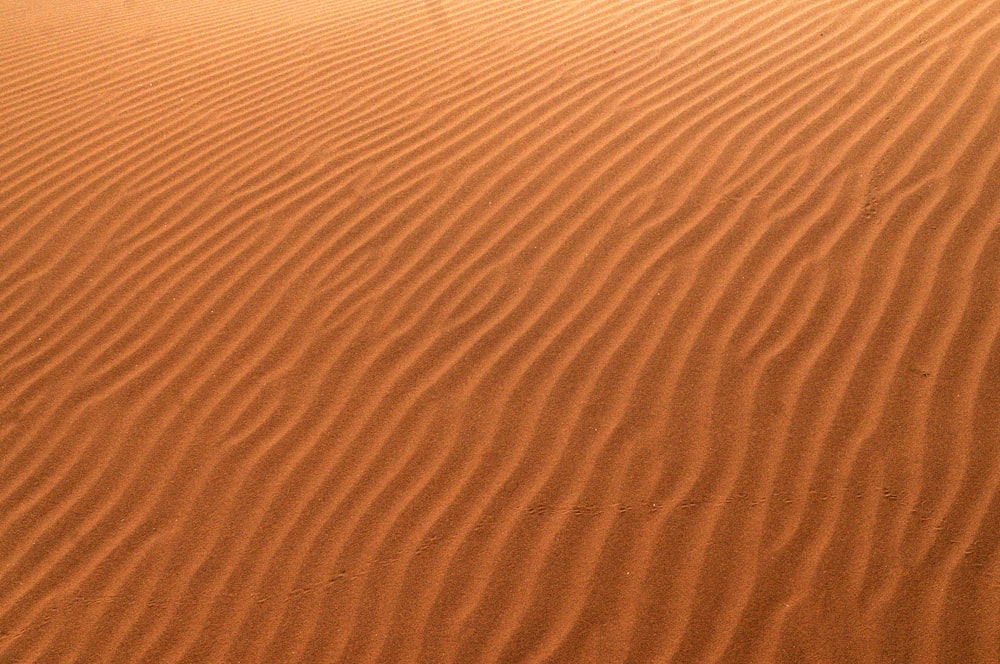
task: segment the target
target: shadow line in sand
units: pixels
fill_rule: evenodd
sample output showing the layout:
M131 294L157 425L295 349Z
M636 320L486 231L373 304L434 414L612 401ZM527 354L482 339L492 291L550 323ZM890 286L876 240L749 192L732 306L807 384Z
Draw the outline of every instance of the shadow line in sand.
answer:
M442 0L424 0L424 4L431 18L432 23L439 28L444 29L449 27L448 15L444 8Z

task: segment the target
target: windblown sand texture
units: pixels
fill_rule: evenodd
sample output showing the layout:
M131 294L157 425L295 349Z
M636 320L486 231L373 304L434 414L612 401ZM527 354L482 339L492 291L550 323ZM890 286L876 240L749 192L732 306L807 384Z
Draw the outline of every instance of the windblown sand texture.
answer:
M995 0L302 0L0 0L0 662L292 662L1000 662L1000 3Z

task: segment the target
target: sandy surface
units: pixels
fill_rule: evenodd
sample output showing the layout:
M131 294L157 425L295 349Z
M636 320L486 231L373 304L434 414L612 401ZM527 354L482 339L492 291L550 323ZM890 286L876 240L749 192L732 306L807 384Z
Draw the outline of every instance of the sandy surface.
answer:
M301 0L0 0L0 662L26 662L995 662L1000 661L1000 3L993 0Z

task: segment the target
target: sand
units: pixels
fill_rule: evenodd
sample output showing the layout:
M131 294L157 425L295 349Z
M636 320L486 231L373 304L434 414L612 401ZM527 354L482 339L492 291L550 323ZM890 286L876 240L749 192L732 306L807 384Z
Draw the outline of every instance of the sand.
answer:
M0 662L1000 662L1000 4L994 0L302 0L0 0Z

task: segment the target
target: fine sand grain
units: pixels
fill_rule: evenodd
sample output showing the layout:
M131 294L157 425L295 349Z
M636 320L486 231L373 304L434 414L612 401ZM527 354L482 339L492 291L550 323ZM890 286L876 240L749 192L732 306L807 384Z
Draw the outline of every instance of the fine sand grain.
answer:
M334 662L1000 662L1000 1L973 0L0 0L0 663Z

